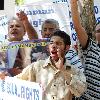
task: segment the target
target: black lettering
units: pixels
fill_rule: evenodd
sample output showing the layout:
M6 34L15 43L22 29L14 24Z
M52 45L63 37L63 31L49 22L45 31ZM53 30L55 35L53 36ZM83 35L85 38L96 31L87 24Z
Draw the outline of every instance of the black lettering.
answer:
M33 21L33 23L34 27L38 27L38 21Z
M72 31L74 28L74 26L72 22L70 22L70 25Z
M76 33L72 33L72 37L75 42L77 38Z
M15 89L14 87L15 91L15 95L17 96L17 87L15 83Z
M33 100L37 100L35 99L37 97L35 97L36 89L33 89L33 94L34 92L33 96L34 94L33 98L35 98Z
M2 90L3 93L5 91L4 84L5 86L5 81L3 79L1 84Z
M71 15L71 11L69 11L69 15L70 19L72 16Z
M47 14L47 10L42 10L42 14Z
M7 83L7 93L10 94L11 94L11 92L10 87L11 89L11 84L9 83Z
M37 89L36 93L36 97L35 100L39 100L39 91Z
M32 12L31 11L27 11L27 15L32 15Z
M99 7L95 6L94 7L95 14L98 14L99 10L98 12L98 8Z
M25 100L25 87L21 86L21 98L24 98Z
M100 17L98 17L96 21L98 24L100 21Z
M30 100L30 92L28 86L26 89L26 99L29 100Z

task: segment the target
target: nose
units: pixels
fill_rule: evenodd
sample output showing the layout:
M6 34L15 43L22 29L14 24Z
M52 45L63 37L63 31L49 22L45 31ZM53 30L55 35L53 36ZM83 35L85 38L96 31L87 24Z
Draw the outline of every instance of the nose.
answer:
M53 49L56 49L57 47L56 43L53 43L52 46Z
M51 35L51 31L48 29L47 28L46 35L50 36L48 35Z
M15 30L18 28L15 26L14 25L12 29Z

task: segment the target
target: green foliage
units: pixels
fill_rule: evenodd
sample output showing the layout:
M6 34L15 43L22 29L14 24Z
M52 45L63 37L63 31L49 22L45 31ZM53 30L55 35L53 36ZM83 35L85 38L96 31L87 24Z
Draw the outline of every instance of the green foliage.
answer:
M15 0L15 4L17 5L21 5L24 4L24 0Z

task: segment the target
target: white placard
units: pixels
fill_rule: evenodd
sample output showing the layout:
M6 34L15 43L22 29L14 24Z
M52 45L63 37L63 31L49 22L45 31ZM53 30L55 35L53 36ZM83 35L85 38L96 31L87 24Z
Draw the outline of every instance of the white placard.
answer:
M26 81L17 79L12 77L11 79L11 77L7 77L7 78L4 79L6 80L0 80L0 100L42 100L42 89L40 85L38 83Z

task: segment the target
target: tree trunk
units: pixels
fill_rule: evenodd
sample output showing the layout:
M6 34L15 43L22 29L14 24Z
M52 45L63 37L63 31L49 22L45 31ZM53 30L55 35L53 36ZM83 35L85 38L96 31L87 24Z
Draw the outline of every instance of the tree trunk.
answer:
M81 13L80 11L81 14L80 15L82 24L86 31L89 36L89 37L94 38L92 34L93 34L96 23L95 15L94 8L94 0L80 0L79 4L80 6L79 5L80 9Z

